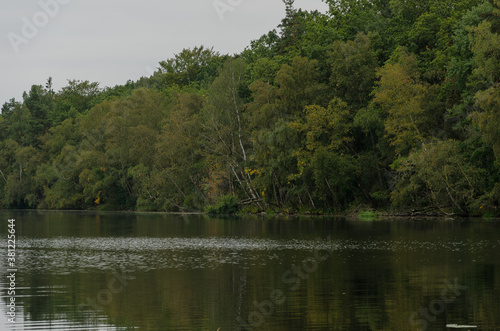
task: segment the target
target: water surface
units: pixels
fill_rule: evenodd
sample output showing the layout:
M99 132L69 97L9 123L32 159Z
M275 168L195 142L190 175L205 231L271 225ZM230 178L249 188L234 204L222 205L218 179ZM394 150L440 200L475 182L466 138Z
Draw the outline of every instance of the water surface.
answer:
M500 222L483 220L383 220L370 222L328 218L263 218L251 217L216 219L200 215L168 215L160 214L0 211L0 254L1 330L337 330L446 330L449 324L478 326L477 330L500 330ZM16 218L16 325L8 322L7 224L9 218Z

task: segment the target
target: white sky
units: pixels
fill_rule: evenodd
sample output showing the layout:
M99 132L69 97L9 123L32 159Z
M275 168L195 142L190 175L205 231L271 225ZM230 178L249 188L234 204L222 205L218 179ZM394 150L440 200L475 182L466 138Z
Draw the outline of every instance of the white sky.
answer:
M14 97L20 101L23 91L28 91L33 84L44 85L49 76L53 78L53 84L56 91L67 84L68 79L99 81L101 87L123 84L130 79L135 80L143 76L149 76L151 68L156 68L159 62L172 57L183 49L203 45L225 54L239 53L253 40L277 27L286 12L282 0L119 0L1 0L0 9L0 105ZM328 7L320 0L295 0L295 7L310 10L316 9L325 12ZM233 10L224 12L221 18L214 6L215 1L231 6ZM28 27L34 23L39 25L33 30ZM44 9L41 4L52 4Z

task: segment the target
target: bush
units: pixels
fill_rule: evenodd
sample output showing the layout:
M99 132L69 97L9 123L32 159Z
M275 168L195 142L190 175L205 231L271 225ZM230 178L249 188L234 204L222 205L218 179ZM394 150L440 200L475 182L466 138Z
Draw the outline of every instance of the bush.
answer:
M371 221L376 220L379 218L379 214L375 212L371 211L363 211L358 214L358 218L363 221Z
M205 208L205 213L210 214L233 214L239 211L239 202L238 198L232 195L222 195L217 201L214 205L207 205Z

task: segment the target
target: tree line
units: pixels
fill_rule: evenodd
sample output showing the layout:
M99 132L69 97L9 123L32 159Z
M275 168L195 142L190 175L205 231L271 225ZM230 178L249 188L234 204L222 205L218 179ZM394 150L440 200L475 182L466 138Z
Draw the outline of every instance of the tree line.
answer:
M292 0L284 0L286 15L276 29L253 41L239 54L225 55L203 46L187 49L160 63L154 75L113 87L101 88L97 82L71 80L60 91L54 91L50 77L44 85L33 85L19 101L13 99L3 104L0 118L0 207L6 208L91 209L167 211L250 212L287 212L336 213L360 208L398 211L429 210L444 214L467 215L497 215L500 198L500 0L323 0L330 6L327 13L295 9Z

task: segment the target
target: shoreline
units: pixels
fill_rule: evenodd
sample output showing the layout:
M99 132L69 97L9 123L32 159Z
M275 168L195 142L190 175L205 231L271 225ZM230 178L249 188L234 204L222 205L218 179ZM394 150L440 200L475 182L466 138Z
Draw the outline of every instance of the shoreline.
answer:
M446 220L469 219L494 220L500 220L500 216L494 216L488 217L477 215L473 215L467 216L463 215L429 214L424 214L416 213L411 211L407 212L390 212L371 210L365 210L354 212L348 212L341 214L317 213L310 212L302 213L268 213L264 212L256 213L215 214L208 214L204 212L198 212L194 211L188 212L147 211L121 210L84 210L44 209L0 209L0 212L26 212L49 213L60 212L90 214L129 214L172 215L185 216L194 215L205 216L214 218L221 217L249 217L251 216L264 218L287 217L330 218L342 218L350 220L369 221L375 221L397 219L441 219Z

